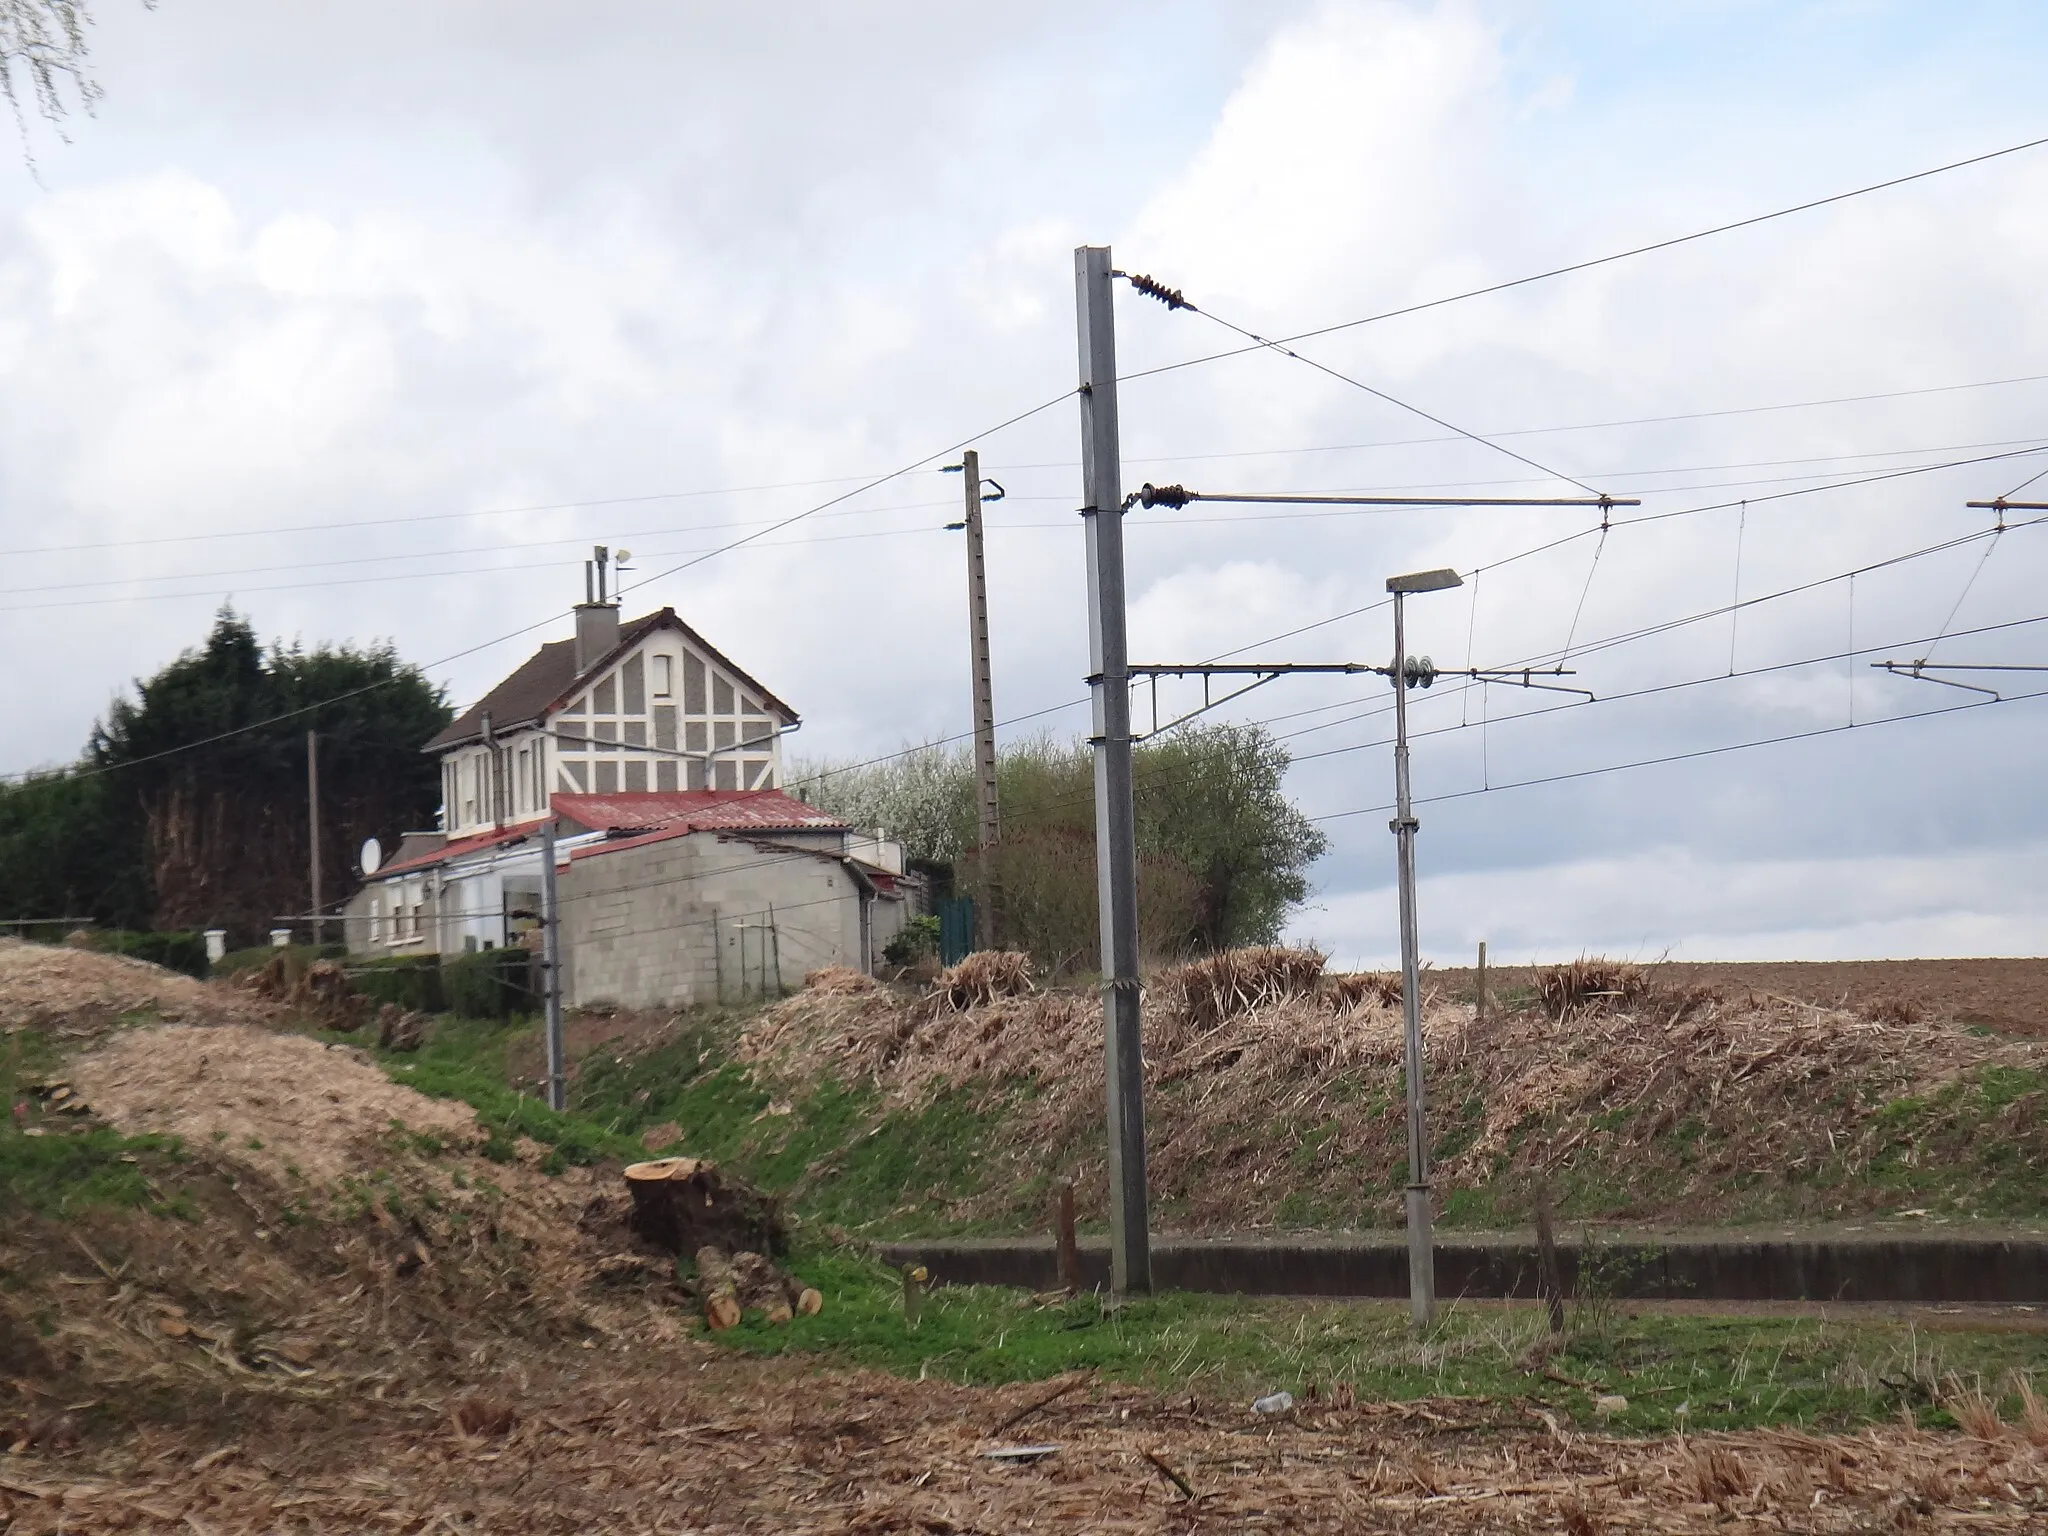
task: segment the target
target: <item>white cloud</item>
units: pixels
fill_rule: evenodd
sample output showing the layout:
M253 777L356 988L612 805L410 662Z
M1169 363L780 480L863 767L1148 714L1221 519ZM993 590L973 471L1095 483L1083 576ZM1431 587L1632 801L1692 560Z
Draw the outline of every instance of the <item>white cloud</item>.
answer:
M1716 861L1680 844L1628 857L1424 877L1417 888L1425 957L1441 964L1466 964L1482 939L1498 964L1555 962L1586 952L1642 960L1862 959L1901 956L1958 957L2035 954L2048 921L2048 843L1965 854L1798 860ZM1324 946L1338 966L1385 967L1399 964L1395 893L1391 885L1332 898L1296 919L1297 933Z
M1813 69L1784 101L1696 47L1702 17L1650 8L1595 28L1499 3L863 11L794 27L774 12L624 5L589 20L540 5L324 14L213 0L100 18L106 108L0 205L0 548L154 539L364 519L362 528L7 557L0 646L64 661L0 673L7 770L71 754L111 690L197 639L216 601L234 592L265 634L396 639L407 655L434 661L561 610L588 541L630 544L649 575L1059 393L1074 382L1071 246L1096 239L1226 316L1273 332L1377 312L2016 139L2039 43L1958 20L1942 55L1873 51L1857 88ZM2048 349L2048 164L2022 157L1637 261L1303 344L1308 354L1474 429L1556 426L2038 373ZM2048 817L2012 785L2048 734L2024 707L1547 792L1460 800L1430 813L1429 865L1548 945L2009 948L2040 903L2024 863L1985 850L2048 841ZM812 749L863 754L965 726L957 482L922 471L635 595L676 605L804 710ZM1748 494L1740 590L1754 597L1982 526L1960 503L2018 482L2046 459L1776 502L1790 475L1912 462L1821 457L2026 438L2038 429L2041 385L1507 439L1519 451L1667 511ZM1284 518L1203 510L1130 527L1131 636L1143 659L1198 659L1373 603L1389 570L1486 564L1593 524L1584 512L1483 511ZM1469 442L1265 454L1441 435L1440 428L1270 355L1161 374L1123 392L1128 476L1230 489L1556 489L1535 471ZM1548 699L1494 693L1482 756L1474 700L1439 693L1419 711L1417 771L1438 792L1833 724L1855 670L1859 717L1940 703L1940 690L1834 662L1509 724L1501 715ZM1414 605L1414 650L1487 664L1554 652L1574 621L1579 646L1724 603L1735 588L1735 510L1614 528L1590 584L1592 537L1487 572L1474 592ZM989 512L999 714L1074 698L1086 668L1071 402L978 445L1011 496ZM1275 683L1225 713L1315 727L1291 786L1311 812L1354 809L1384 792L1383 695L1355 681ZM1974 546L1858 580L1856 642L1924 644L1970 577ZM1729 668L1725 616L1575 659L1601 699ZM1733 653L1743 668L1826 654L1849 643L1849 590L1840 582L1744 611ZM1335 821L1318 923L1371 951L1388 855L1379 817ZM1956 619L1966 626L2032 616L2048 572L2047 529L2007 534ZM1231 344L1204 319L1126 300L1118 324L1127 370ZM1388 648L1385 613L1374 610L1245 655L1378 660ZM518 659L537 631L438 669L465 700ZM1926 909L1866 875L1894 858L1966 894ZM1953 659L2042 659L2040 630L1949 643ZM460 519L470 510L766 485L781 488ZM1792 27L1772 33L1786 80L1828 47ZM1517 883L1568 859L1570 900ZM1797 903L1773 895L1811 865Z

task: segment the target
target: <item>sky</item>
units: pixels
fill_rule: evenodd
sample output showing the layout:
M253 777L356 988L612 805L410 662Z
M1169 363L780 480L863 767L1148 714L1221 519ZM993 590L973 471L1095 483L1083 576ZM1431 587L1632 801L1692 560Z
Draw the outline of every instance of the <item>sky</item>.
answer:
M2048 526L1972 508L2048 467L2048 146L1680 246L1303 340L1292 357L1242 341L1320 331L2048 136L2035 89L2048 44L2027 4L1211 0L1205 4L434 4L96 0L97 108L0 163L0 651L0 773L71 761L114 695L201 639L223 601L278 643L391 642L465 705L567 622L591 544L632 549L628 612L669 604L805 716L792 756L865 758L968 729L965 594L953 460L968 445L1007 494L987 514L996 707L1008 739L1087 728L1072 251L1088 243L1188 294L1195 314L1118 294L1124 478L1231 492L1639 499L1598 509L1193 506L1131 513L1126 527L1133 660L1369 661L1392 655L1385 576L1447 564L1467 585L1411 601L1409 647L1447 667L1564 667L1594 697L1446 680L1412 695L1424 956L1518 962L1588 953L1702 959L2041 954L2048 933L2048 811L2040 795L2048 673L1941 672L1999 696L1878 670L1880 660L2048 664ZM1215 713L1267 725L1295 756L1288 791L1331 837L1289 934L1355 966L1396 955L1388 688L1359 677L1278 680ZM1198 684L1166 684L1162 720L1197 702Z

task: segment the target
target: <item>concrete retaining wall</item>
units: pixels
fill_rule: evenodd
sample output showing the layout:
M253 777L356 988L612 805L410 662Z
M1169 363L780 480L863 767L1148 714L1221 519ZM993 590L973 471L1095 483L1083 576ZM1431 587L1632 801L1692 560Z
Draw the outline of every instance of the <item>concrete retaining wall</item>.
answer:
M1648 1236L1600 1241L1589 1256L1577 1240L1558 1242L1566 1287L1575 1287L1583 1266L1602 1294L1641 1299L2048 1303L2048 1237L1840 1234L1816 1237ZM1162 1289L1259 1295L1401 1298L1407 1294L1406 1249L1401 1234L1322 1238L1236 1239L1156 1239L1152 1251L1155 1284ZM911 1241L881 1245L886 1263L923 1263L936 1283L1005 1285L1046 1291L1057 1284L1055 1253L1048 1239ZM1520 1236L1455 1234L1438 1239L1435 1272L1441 1299L1537 1296L1535 1244ZM1107 1243L1095 1239L1080 1244L1084 1278L1089 1286L1108 1285Z

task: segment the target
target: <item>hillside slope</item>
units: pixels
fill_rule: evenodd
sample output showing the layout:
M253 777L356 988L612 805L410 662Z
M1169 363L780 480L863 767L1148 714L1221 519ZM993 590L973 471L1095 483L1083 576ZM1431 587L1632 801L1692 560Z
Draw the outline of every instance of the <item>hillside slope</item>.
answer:
M1423 1014L1439 1190L1447 1223L1523 1225L1533 1178L1548 1179L1568 1217L1663 1224L1857 1218L1908 1211L1957 1218L2032 1219L2048 1215L2048 1041L2003 1039L1906 1009L1853 1012L1742 992L1649 984L1633 999L1586 999L1561 1019L1531 1005L1476 1021L1471 1006L1432 994ZM1305 1226L1364 1227L1397 1223L1406 1175L1399 1011L1380 988L1313 974L1217 998L1198 965L1161 978L1148 995L1145 1026L1151 1177L1162 1225L1193 1232ZM758 1016L742 1033L736 1053L771 1097L796 1104L834 1084L870 1095L870 1126L941 1111L979 1126L975 1165L946 1193L880 1225L1040 1226L1051 1181L1074 1177L1086 1213L1102 1207L1102 1069L1098 1004L1089 993L1027 991L954 1003L843 983L807 990Z

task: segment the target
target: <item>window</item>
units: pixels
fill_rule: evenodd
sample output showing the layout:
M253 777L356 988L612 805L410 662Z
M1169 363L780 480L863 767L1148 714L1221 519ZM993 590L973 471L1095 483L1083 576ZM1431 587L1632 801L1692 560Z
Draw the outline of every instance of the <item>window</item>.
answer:
M671 698L673 691L673 658L667 655L657 654L651 658L653 670L653 696L658 699Z
M465 827L474 824L477 818L477 783L480 760L474 757L463 759L459 768L462 785L462 811L460 824Z
M531 749L521 748L518 753L515 783L515 810L522 813L529 808L529 795L531 771Z

